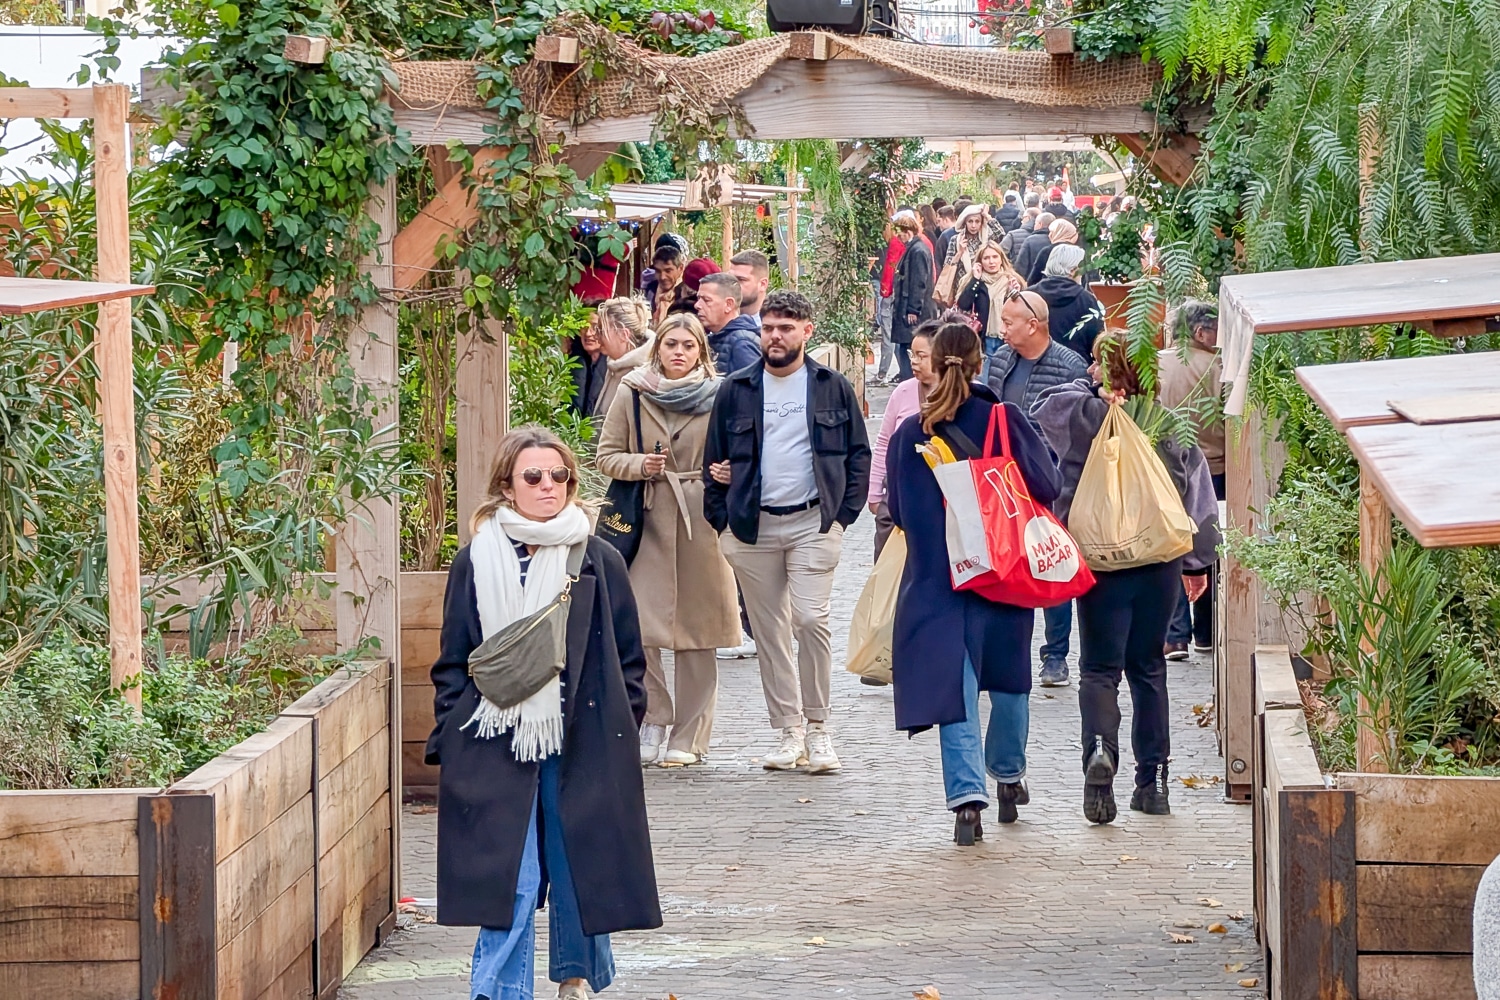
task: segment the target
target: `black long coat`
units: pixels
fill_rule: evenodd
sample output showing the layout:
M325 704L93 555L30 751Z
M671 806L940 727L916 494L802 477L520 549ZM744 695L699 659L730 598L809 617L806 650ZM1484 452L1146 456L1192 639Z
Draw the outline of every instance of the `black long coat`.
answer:
M896 727L910 732L964 720L963 663L966 652L978 668L980 690L1027 694L1031 687L1030 648L1035 611L990 601L970 591L953 591L948 560L944 499L935 477L915 447L928 439L918 414L906 419L893 434L887 452L886 500L892 521L906 532L908 552L895 610L892 661ZM1005 405L1011 450L1033 498L1049 506L1059 495L1061 479L1048 448L1017 406L999 403L989 388L975 383L972 396L960 406L953 422L982 449L992 407Z
M573 585L567 632L568 656L564 676L564 733L559 801L565 842L585 935L594 935L662 926L637 746L639 725L645 713L644 660L635 600L622 556L610 544L591 536L579 580ZM450 571L445 599L440 656L430 672L435 686L436 725L426 747L426 763L440 764L437 875L439 924L511 928L517 884L540 765L515 761L509 732L493 739L479 739L463 727L474 713L480 696L468 674L467 657L482 641L470 552L467 546L458 552Z
M933 258L922 239L918 236L908 243L897 267L893 286L891 336L892 342L909 345L913 341L915 327L923 320L935 317L938 313L932 298L935 281ZM917 315L917 323L908 322L907 315Z

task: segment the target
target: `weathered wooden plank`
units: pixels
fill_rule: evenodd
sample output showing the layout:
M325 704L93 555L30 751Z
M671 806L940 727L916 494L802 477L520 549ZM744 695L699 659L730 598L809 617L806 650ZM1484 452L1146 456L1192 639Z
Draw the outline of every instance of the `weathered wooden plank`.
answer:
M313 868L315 850L313 796L309 793L274 820L232 854L218 862L216 872L218 898L217 913L217 942L227 942L249 927L298 880Z
M1418 358L1392 359L1299 367L1296 371L1297 379L1340 430L1362 425L1397 422L1401 417L1391 409L1392 396L1409 399L1457 396L1490 391L1500 382L1500 351L1445 354ZM1477 271L1473 289L1490 287L1490 273ZM1452 265L1452 258L1437 262L1435 266Z
M154 290L154 286L123 283L81 281L61 279L5 276L0 278L0 316L20 315L54 309L59 309L151 294Z
M438 656L440 649L441 632L437 629L404 629L402 635L402 682L404 687L423 686L431 689L430 671Z
M361 662L339 670L284 711L283 716L314 718L318 719L317 748L318 771L327 774L388 724L390 663L385 660Z
M6 791L0 798L0 876L136 876L139 872L137 832L139 797L156 793L157 789Z
M467 184L465 175L457 174L444 183L434 196L408 224L395 234L388 263L394 260L393 287L404 289L418 287L438 262L437 245L444 240L453 240L468 230L478 218L478 209L474 199L472 184ZM480 175L489 163L507 153L509 149L487 145L494 137L482 132L476 137L467 138L464 143L484 146L474 153L473 168ZM444 140L431 145L446 145ZM426 113L414 112L419 118Z
M390 731L382 729L353 754L332 770L321 775L319 785L319 842L324 852L344 838L374 804L390 790Z
M137 1000L141 997L140 964L137 960L110 962L49 962L0 964L0 996L27 1000L47 998L65 998L69 1000Z
M455 472L457 526L460 544L467 544L471 538L470 523L474 512L489 493L489 482L497 449L508 428L510 404L508 349L506 324L493 320L482 320L476 317L462 332L458 349L455 381L457 457ZM430 612L437 626L441 626L441 605Z
M314 983L313 979L314 961L313 947L309 945L307 949L298 957L257 1000L310 1000L314 995Z
M1445 423L1500 419L1500 392L1493 391L1474 392L1391 400L1389 404L1391 409L1409 421L1420 424Z
M126 876L23 878L0 878L0 963L41 961L64 962L103 962L138 961L140 953L138 878Z
M1356 998L1357 967L1354 836L1355 811L1352 793L1334 790L1284 790L1279 797L1279 882L1276 896L1268 898L1268 905L1279 909L1279 940L1271 941L1273 996L1290 1000L1352 1000Z
M1402 523L1424 547L1466 546L1500 544L1500 470L1492 463L1474 463L1474 457L1500 453L1500 421L1419 425L1404 423L1353 427L1346 436L1363 472L1367 472Z
M216 803L208 793L164 794L139 800L140 850L140 995L147 998L174 998L178 1000L213 1000L217 975L215 933L216 890L214 859Z
M1360 952L1471 953L1474 896L1485 868L1477 865L1358 865L1358 941Z
M1434 955L1393 955L1361 954L1358 959L1359 1000L1477 1000L1472 974L1472 959L1468 956Z
M254 1000L272 986L286 969L293 965L306 950L314 935L314 874L310 870L265 911L259 919L230 941L220 943L218 955L218 1000Z
M579 39L575 37L552 35L541 35L536 40L534 50L534 58L539 62L569 65L576 64L579 60Z
M57 119L92 118L95 114L95 88L48 88L6 87L0 90L0 118L38 118Z
M403 629L440 629L442 624L443 605L448 575L448 571L433 571L429 572L407 571L401 574L402 585L401 602L401 621Z
M403 714L401 730L402 739L426 741L432 730L434 725L433 689L430 683L426 685L405 685L403 691Z
M226 858L310 792L312 787L313 726L310 719L282 716L273 721L264 732L252 736L173 785L172 792L201 791L213 794L216 808L216 858Z
M1320 789L1325 787L1322 771L1317 762L1311 743L1302 708L1289 709L1267 709L1263 714L1266 745L1267 787L1273 794L1290 789Z
M1254 666L1256 690L1256 711L1263 712L1269 708L1302 708L1300 691L1293 667L1289 647L1262 645L1256 647L1254 655Z
M323 973L319 981L326 983L331 975L344 976L375 943L375 930L385 915L391 912L390 853L391 799L384 794L339 842L328 849L319 866L321 899L320 934Z
M1500 778L1356 774L1338 774L1338 786L1355 792L1358 812L1357 835L1358 860L1363 863L1486 865L1500 855Z
M438 781L439 767L424 763L425 749L425 740L421 741L404 741L401 746L403 762L403 795L410 799L425 800L435 794Z
M304 65L319 65L323 63L329 51L330 39L325 36L287 35L282 54L287 60Z

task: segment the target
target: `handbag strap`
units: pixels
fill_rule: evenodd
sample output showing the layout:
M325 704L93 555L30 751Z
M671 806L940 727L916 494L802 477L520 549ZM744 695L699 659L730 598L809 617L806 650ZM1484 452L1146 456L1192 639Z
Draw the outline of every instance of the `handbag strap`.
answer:
M1010 439L1008 431L1008 417L1005 411L1005 404L1001 402L992 406L987 430L984 455L993 456L995 441L998 433L1001 448L1000 457L1011 458Z
M934 428L935 434L948 442L954 452L970 460L982 457L982 453L978 446L955 424L950 421L945 421Z
M560 600L566 602L570 597L571 587L580 577L583 562L586 554L587 539L570 546L566 567L566 573L567 579L559 596Z
M642 434L641 397L639 390L632 387L633 407L637 453L644 454Z

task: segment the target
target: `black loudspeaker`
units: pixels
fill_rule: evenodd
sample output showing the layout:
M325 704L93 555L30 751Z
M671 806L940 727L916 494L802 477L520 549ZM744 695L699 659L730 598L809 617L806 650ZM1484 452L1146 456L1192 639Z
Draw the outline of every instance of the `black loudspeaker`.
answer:
M896 0L767 0L766 9L767 24L772 32L778 33L816 29L851 35L868 34L891 34L896 22Z

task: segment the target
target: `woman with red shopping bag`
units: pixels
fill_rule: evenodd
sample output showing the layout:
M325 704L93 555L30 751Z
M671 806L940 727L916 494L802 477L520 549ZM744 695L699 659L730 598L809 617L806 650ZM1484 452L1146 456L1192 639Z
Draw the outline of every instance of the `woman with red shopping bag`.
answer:
M1001 403L986 386L971 384L982 364L979 337L965 324L944 325L933 338L930 363L940 376L917 414L906 419L891 437L887 460L886 499L893 522L907 533L908 554L895 612L892 663L897 728L913 734L938 725L947 807L955 813L955 842L966 846L981 838L980 814L990 803L985 773L997 781L997 813L1001 823L1014 822L1029 797L1024 783L1029 715L1027 699L1031 686L1030 653L1034 612L1028 608L992 601L972 590L954 590L944 496L933 470L918 449L936 435L950 444L955 439L984 443L990 432L992 411L1004 407L1004 448L1012 457L1022 485L1032 501L1045 507L1060 493L1060 477L1047 448L1015 405ZM987 734L980 738L979 691L989 691L991 708Z

